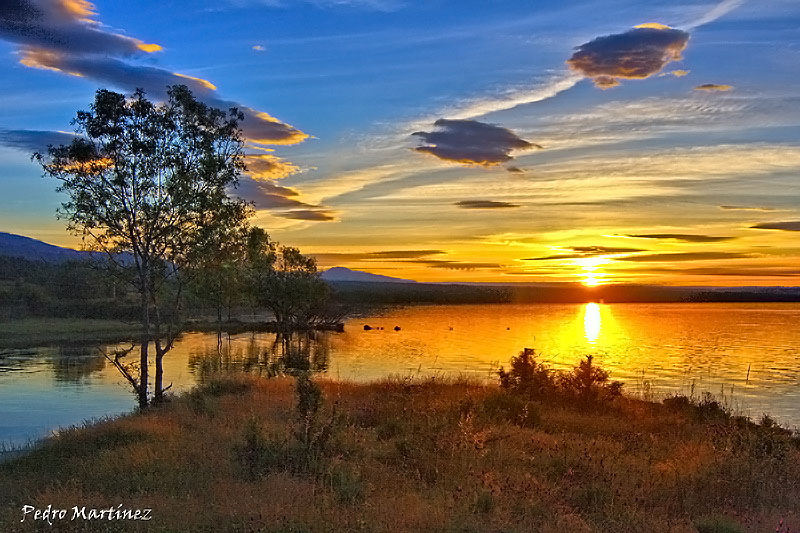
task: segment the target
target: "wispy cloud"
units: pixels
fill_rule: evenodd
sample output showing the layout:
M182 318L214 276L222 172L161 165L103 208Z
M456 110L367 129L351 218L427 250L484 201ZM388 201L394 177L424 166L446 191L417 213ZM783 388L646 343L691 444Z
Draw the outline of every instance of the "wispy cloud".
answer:
M706 252L675 252L625 256L616 258L617 261L646 262L662 262L685 261L697 261L716 260L746 258L755 257L751 254L738 252L712 251Z
M697 19L684 26L687 30L693 29L712 22L724 16L744 4L744 0L724 0L718 4Z
M57 146L71 143L76 136L70 133L53 131L29 130L18 130L0 129L0 145L2 145L28 152L44 152L49 145Z
M669 240L684 242L705 243L726 241L734 239L736 237L724 236L716 236L700 234L666 233L649 233L645 234L626 234L625 237L646 239Z
M498 209L517 208L521 205L508 202L488 200L463 200L455 203L454 205L463 209Z
M800 231L800 220L796 221L785 221L773 222L761 223L750 226L753 229L775 230L788 231Z
M276 216L289 219L296 220L311 221L318 222L335 221L336 217L334 213L328 210L316 209L298 209L289 211L272 213Z

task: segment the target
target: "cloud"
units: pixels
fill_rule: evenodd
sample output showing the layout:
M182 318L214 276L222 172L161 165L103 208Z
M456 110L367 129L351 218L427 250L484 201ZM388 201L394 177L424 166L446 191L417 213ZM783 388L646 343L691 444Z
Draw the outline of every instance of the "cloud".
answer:
M619 261L648 262L696 261L746 258L753 257L749 254L736 252L676 252L672 253L662 253L641 255L637 255L615 258Z
M265 180L281 179L287 177L300 171L300 168L292 163L270 154L248 154L244 157L247 168L247 173L252 177L256 179Z
M454 205L464 209L492 209L515 208L521 207L520 205L502 201L482 200L463 200L455 203Z
M258 52L262 52L266 51L266 48L264 46L260 45L253 45L252 48L252 50Z
M76 136L70 133L53 131L27 130L16 130L0 129L0 144L9 147L21 150L27 152L45 152L49 145L58 146L64 144L70 144Z
M404 262L409 259L418 259L435 255L447 254L442 250L430 249L432 250L394 250L370 252L342 252L310 254L322 262L331 263L336 263L344 261L363 262L383 261L393 262L397 261Z
M619 84L619 79L644 79L659 73L669 62L681 60L681 54L687 45L690 36L687 32L661 25L650 23L630 29L624 33L602 36L579 46L567 62L572 70L594 80L596 86L600 88L609 88Z
M643 252L647 250L637 248L621 247L588 246L567 247L573 253L558 254L547 256L532 258L523 258L522 261L541 261L558 260L577 259L587 257L628 253Z
M44 48L74 54L103 54L117 56L130 56L144 52L148 53L161 50L160 45L144 43L140 40L106 30L98 21L92 18L97 14L93 5L85 0L3 0L3 4L0 8L0 38L27 48Z
M56 71L100 81L130 91L142 87L151 98L165 99L167 86L177 84L186 85L197 98L214 107L225 109L236 107L246 115L240 126L249 142L261 144L277 144L286 145L299 143L306 139L308 135L287 124L281 122L268 114L217 96L214 86L208 81L193 77L175 73L157 67L136 65L115 58L100 56L79 56L60 53L45 49L25 49L22 54L21 62L30 67Z
M19 45L20 63L29 67L59 72L93 80L129 91L142 87L152 98L165 99L167 85L186 84L198 98L212 106L225 109L236 106L245 114L241 127L249 141L261 144L296 144L306 139L308 135L276 119L268 114L217 96L214 85L205 80L155 67L132 64L128 59L161 50L160 46L109 31L97 20L94 5L85 0L4 0L0 10L0 38Z
M514 150L536 148L542 147L522 139L509 129L472 120L454 120L440 118L434 124L437 130L430 132L419 131L411 134L420 138L426 145L413 148L417 152L428 153L443 160L468 165L491 166L509 161L514 158L509 154Z
M731 205L720 205L719 208L723 210L733 210L754 211L767 212L774 211L778 210L775 208L760 206L753 206Z
M781 222L762 223L756 224L750 227L753 229L766 229L771 230L794 231L800 231L800 221L779 221Z
M442 260L432 259L428 260L422 259L420 260L408 261L413 263L424 264L431 268L454 270L464 270L491 269L502 268L502 265L497 263L481 262L467 262L448 260Z
M736 237L724 236L714 236L698 234L663 233L650 233L648 234L626 234L625 237L649 239L653 239L674 240L682 242L704 243L725 241L734 239Z
M720 18L744 3L744 0L724 0L699 18L688 25L687 24L687 29L692 29L714 21Z
M660 77L667 76L682 77L686 76L691 72L690 70L686 70L678 69L679 70L674 70L667 72L666 72L659 74Z
M280 213L273 213L277 216L288 219L310 221L333 221L337 219L332 212L320 209L318 210L310 209L299 209Z
M706 91L719 91L724 92L732 90L734 87L730 85L721 84L717 84L707 83L709 84L704 84L696 86L693 90Z
M524 170L518 167L514 166L510 166L505 169L510 173L516 173L520 174L525 172Z

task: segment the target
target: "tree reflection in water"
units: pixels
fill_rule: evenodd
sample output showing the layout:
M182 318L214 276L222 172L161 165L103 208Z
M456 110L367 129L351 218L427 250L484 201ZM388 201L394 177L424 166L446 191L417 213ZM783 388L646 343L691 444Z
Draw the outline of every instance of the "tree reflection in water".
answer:
M328 370L330 350L327 332L308 331L288 334L276 333L271 340L254 333L245 348L233 348L230 341L230 336L226 334L218 335L217 349L209 349L190 354L188 362L189 368L197 377L198 381L202 383L215 374L243 372L269 377L287 374L291 375L301 371L322 372Z

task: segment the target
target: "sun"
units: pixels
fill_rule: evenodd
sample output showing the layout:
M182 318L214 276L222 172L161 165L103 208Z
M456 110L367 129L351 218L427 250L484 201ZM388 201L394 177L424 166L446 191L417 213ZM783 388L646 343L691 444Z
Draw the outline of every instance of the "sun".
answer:
M575 259L573 261L575 265L580 267L581 271L578 275L582 276L581 283L588 287L593 287L604 284L603 273L598 271L601 266L609 263L610 262L609 258L597 256L599 257L590 257Z

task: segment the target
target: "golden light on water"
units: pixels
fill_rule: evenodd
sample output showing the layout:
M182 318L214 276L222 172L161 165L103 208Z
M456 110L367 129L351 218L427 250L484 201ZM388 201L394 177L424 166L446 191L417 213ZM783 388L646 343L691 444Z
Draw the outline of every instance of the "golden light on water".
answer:
M602 325L601 313L599 304L592 302L586 304L584 308L584 331L587 342L591 344L595 343L599 336L601 331Z

